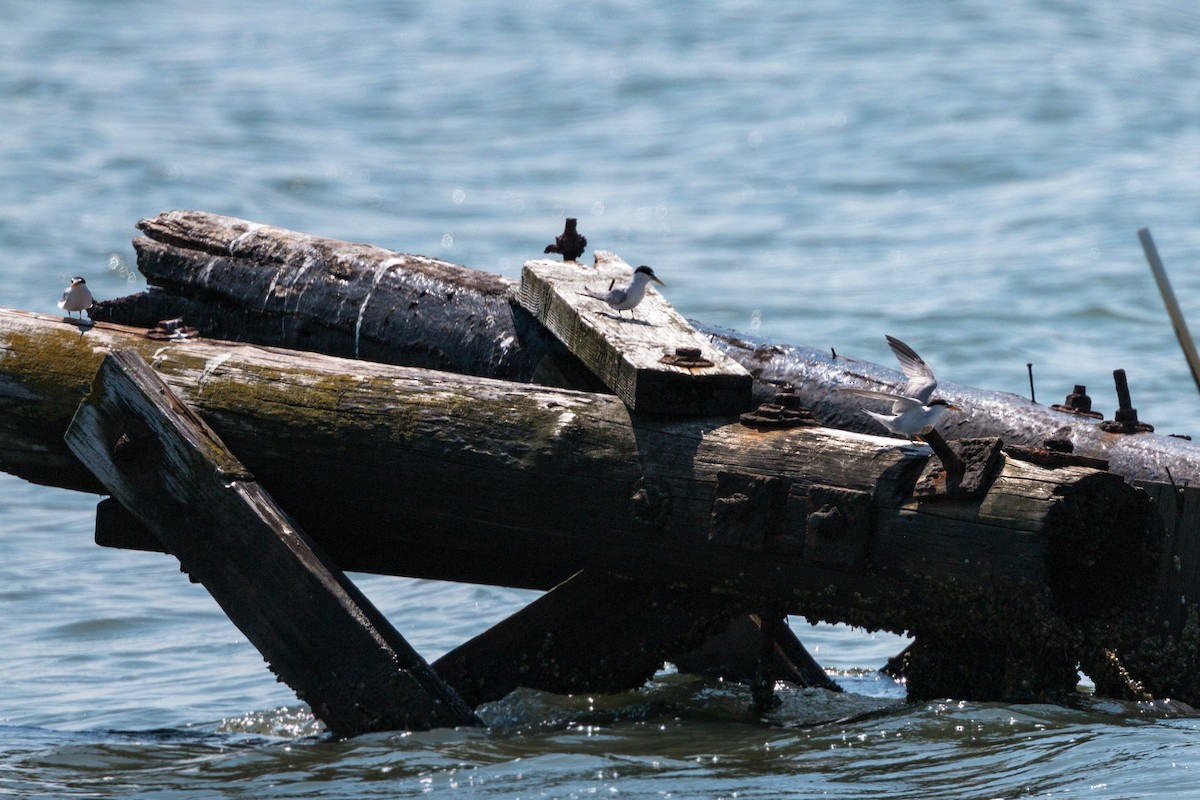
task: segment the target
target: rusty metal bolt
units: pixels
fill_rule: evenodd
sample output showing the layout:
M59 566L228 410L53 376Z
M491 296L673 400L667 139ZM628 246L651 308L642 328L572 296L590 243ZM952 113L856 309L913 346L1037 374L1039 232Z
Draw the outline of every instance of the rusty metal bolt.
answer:
M773 403L763 403L755 411L742 414L739 419L745 426L759 428L787 428L801 426L814 426L819 424L811 409L804 407L799 396L790 384L785 384L775 396Z
M1102 430L1112 433L1128 433L1149 432L1153 431L1153 426L1139 421L1136 408L1132 407L1127 378L1124 369L1116 369L1113 373L1119 406L1112 420L1108 420L1101 423Z
M1092 410L1092 399L1086 394L1086 385L1075 385L1073 391L1065 398L1064 403L1051 405L1052 410L1086 416L1102 420L1103 415Z
M714 367L714 362L703 357L701 347L680 346L675 348L673 353L669 353L660 358L660 363L688 369L700 369Z

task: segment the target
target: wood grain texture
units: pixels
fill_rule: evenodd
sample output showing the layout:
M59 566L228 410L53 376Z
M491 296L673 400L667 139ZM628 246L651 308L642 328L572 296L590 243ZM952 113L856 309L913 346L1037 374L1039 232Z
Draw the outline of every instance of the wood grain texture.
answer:
M5 468L22 475L30 452L38 475L57 448L64 483L84 487L79 466L60 443L71 413L106 351L136 348L213 429L273 496L337 560L347 553L385 573L527 585L561 569L560 581L584 567L653 580L664 574L742 596L772 598L803 614L804 594L830 591L836 597L903 590L905 574L984 587L1000 579L1045 582L1050 542L1066 534L1075 542L1074 522L1055 510L1067 499L1082 507L1100 498L1123 513L1095 521L1090 540L1153 536L1146 518L1156 513L1145 498L1113 476L1077 468L1049 470L1007 458L996 486L981 502L912 502L911 488L929 452L899 440L814 428L762 432L721 419L678 420L631 414L617 398L265 348L199 340L175 343L152 342L123 329L99 324L84 331L54 318L0 311L0 446ZM838 564L805 558L813 486L832 486L867 493L871 504L863 564ZM751 509L760 501L767 526L757 542L736 542L715 507ZM774 479L781 488L755 497L718 497L722 474ZM1078 568L1090 575L1101 569L1081 558Z
M582 294L584 289L606 292L611 282L627 283L634 269L613 254L598 251L594 267L544 260L526 262L517 296L521 305L547 327L565 346L631 408L640 412L685 415L733 414L750 409L752 380L744 368L714 348L653 287L635 310L618 314L602 302ZM694 348L714 366L689 368L663 363L662 358L676 353L678 348Z
M273 500L191 408L177 398L137 353L123 350L107 357L65 436L67 444L117 500L132 512L209 592L275 671L334 733L348 736L370 731L474 724L474 716L463 702Z

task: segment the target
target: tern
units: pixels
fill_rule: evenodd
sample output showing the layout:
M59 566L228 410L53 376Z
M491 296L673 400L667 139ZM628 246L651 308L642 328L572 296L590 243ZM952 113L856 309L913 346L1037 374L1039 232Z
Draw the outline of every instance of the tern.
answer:
M937 381L931 369L913 349L903 342L889 335L887 340L908 380L900 393L841 387L843 391L866 397L892 401L891 414L878 413L863 409L864 413L875 419L891 432L905 436L911 440L931 432L946 411L959 409L943 399L932 396L937 386Z
M603 301L619 313L625 310L632 310L643 300L649 282L653 281L665 286L649 266L643 265L636 268L629 284L618 286L611 286L607 292L597 292L585 289L581 294Z
M61 299L57 304L59 308L67 311L69 316L76 311L80 312L80 320L82 320L83 312L91 308L93 304L93 297L87 286L84 277L73 277L70 284L64 291Z

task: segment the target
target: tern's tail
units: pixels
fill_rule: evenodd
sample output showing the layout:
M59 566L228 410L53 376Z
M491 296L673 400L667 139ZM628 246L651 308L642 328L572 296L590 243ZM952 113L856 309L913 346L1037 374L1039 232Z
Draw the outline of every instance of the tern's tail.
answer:
M862 408L863 413L867 414L881 424L886 429L890 431L892 430L892 423L894 419L894 415L883 414L863 409Z
M607 300L607 293L603 293L585 289L579 292L579 294L599 300Z

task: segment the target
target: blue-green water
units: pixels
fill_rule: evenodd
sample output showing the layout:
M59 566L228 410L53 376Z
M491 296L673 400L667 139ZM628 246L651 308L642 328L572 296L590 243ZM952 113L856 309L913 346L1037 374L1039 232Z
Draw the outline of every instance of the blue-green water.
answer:
M1057 401L1082 382L1105 412L1115 408L1110 371L1126 368L1140 416L1165 432L1200 433L1200 403L1135 238L1137 227L1151 227L1185 310L1200 328L1200 17L1195 2L669 3L254 2L189 4L48 0L4 3L0 42L0 305L50 312L69 276L80 273L101 298L140 289L129 242L136 219L174 208L196 208L442 258L515 277L573 215L592 246L656 268L671 302L694 319L887 363L884 332L909 340L948 381L1027 394L1027 362L1034 363L1039 401ZM743 689L700 684L667 671L642 691L619 697L558 698L521 692L485 710L490 728L329 741L201 589L162 556L106 551L91 544L94 498L0 478L0 793L32 797L752 797L955 798L1200 796L1200 718L1179 707L1091 704L1078 709L941 702L811 726L895 705L903 689L868 672L904 646L900 637L791 623L854 694L785 691L785 707L766 724L746 715ZM360 584L421 652L433 658L521 606L528 592L365 577Z

